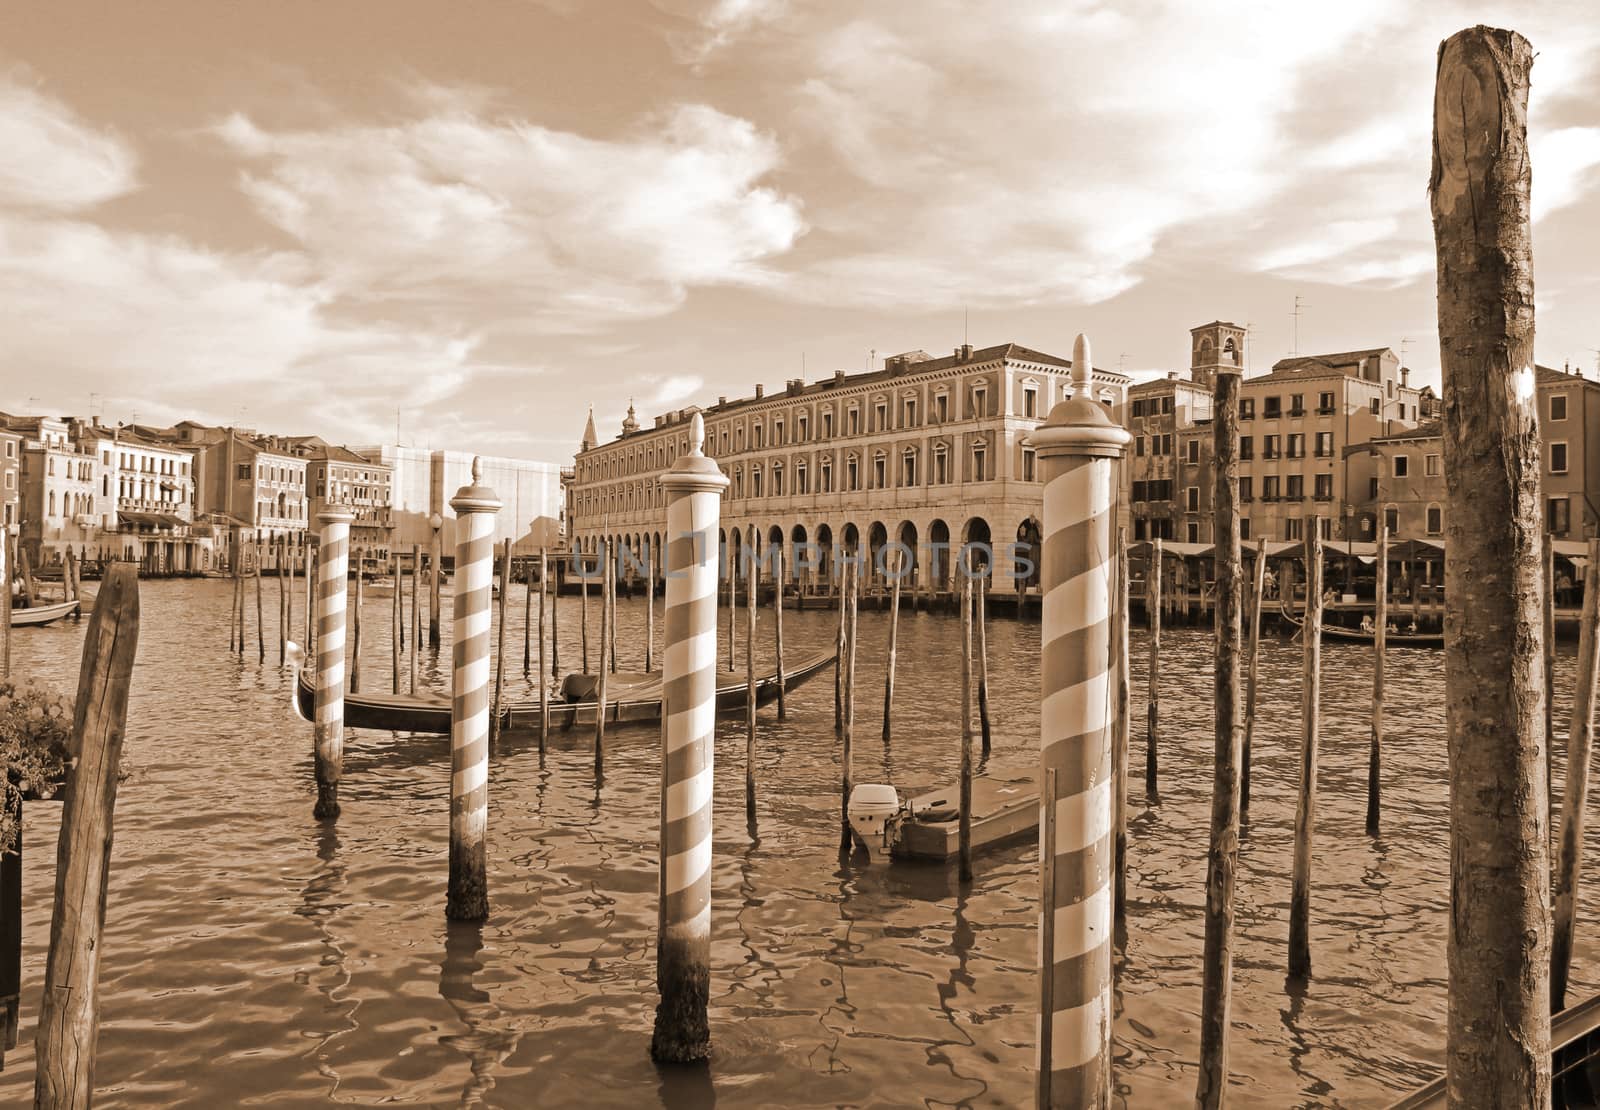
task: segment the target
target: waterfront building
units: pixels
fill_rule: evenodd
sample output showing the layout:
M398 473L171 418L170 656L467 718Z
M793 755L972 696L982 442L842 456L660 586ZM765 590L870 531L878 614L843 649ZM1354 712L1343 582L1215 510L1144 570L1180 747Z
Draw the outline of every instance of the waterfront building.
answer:
M171 428L136 427L137 432L150 439L191 449L194 456L194 533L219 548L236 542L272 544L287 536L293 557L298 560L308 531L309 505L306 489L306 460L294 453L293 445L283 437L260 435L249 429L210 426L194 421L183 421Z
M62 562L69 547L82 557L101 558L97 494L99 471L97 455L73 441L69 420L49 417L16 417L0 414L8 429L21 435L19 539L35 567Z
M904 586L942 592L950 587L957 552L967 543L985 545L997 591L1036 587L1042 485L1028 435L1070 391L1070 360L1009 343L983 349L964 345L943 358L916 351L886 359L882 368L808 383L796 378L770 396L760 384L750 397L668 412L641 428L631 406L617 438L600 444L590 421L575 462L568 498L573 545L591 553L602 542L620 542L637 554L661 545L665 509L657 479L687 447L692 414L701 412L706 428L705 451L730 479L722 515L723 543L737 553L753 526L761 549L783 545L787 579L802 587L826 588L836 574L833 549L871 554L875 573L882 570L881 551L893 540L910 553ZM1129 380L1124 374L1094 369L1094 395L1122 420ZM795 557L816 551L814 570Z
M389 560L394 532L392 468L381 461L374 461L341 446L332 445L316 436L290 437L291 450L306 459L310 518L315 521L323 511L334 508L346 509L354 514L349 533L350 549L363 560L381 565Z
M510 539L517 555L536 555L542 546L555 551L563 542L565 518L560 464L524 459L387 444L357 446L350 449L359 457L386 466L390 471L392 542L399 551L419 545L428 551L433 537L432 517L440 518L444 559L452 559L455 548L455 515L448 502L461 487L473 484L470 467L475 456L482 461L482 484L494 489L504 504L495 517L494 543Z
M21 450L24 437L19 433L0 428L0 529L8 529L20 521L21 483Z
M1446 490L1442 457L1442 426L1435 419L1413 428L1374 437L1369 443L1351 445L1347 450L1371 455L1374 463L1368 468L1366 496L1356 504L1363 520L1381 513L1391 536L1442 541L1445 515Z
M191 530L194 518L193 451L146 436L135 429L102 425L97 419L88 423L72 421L72 437L85 450L97 456L99 463L98 511L102 553L105 557L137 561L156 573L181 573L199 570L205 564Z
M1127 488L1133 540L1163 539L1197 543L1211 542L1212 452L1210 427L1216 367L1222 365L1241 367L1245 330L1230 323L1216 321L1191 330L1191 367L1186 371L1171 371L1163 377L1129 386L1126 426L1133 438L1127 456Z

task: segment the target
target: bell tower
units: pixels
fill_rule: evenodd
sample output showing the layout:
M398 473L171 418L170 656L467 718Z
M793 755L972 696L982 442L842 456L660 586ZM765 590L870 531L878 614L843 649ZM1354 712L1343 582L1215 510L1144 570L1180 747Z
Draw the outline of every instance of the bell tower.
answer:
M1191 377L1197 384L1214 387L1217 368L1225 368L1243 370L1246 330L1230 322L1214 321L1191 329Z

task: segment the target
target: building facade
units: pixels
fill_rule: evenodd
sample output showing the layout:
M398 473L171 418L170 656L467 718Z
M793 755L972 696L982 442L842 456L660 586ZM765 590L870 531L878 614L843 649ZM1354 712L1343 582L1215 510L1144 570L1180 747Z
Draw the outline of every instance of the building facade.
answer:
M1170 372L1164 377L1131 386L1128 391L1127 426L1133 438L1128 454L1128 496L1133 540L1163 539L1202 543L1211 542L1213 498L1211 424L1216 367L1241 367L1245 330L1230 323L1217 321L1191 330L1191 366L1187 372Z
M603 542L625 546L638 556L660 548L666 507L657 479L688 447L690 419L698 411L705 422L705 451L730 479L722 513L723 541L730 554L740 551L754 530L758 548L784 547L786 579L802 587L823 588L836 577L835 550L870 553L875 576L882 572L885 547L894 542L906 564L905 589L948 590L958 550L970 542L992 569L998 590L1036 586L1042 485L1029 434L1070 391L1070 361L1010 343L977 351L966 345L939 359L919 351L888 358L882 369L810 383L791 379L783 391L769 396L759 384L751 397L661 415L648 430L639 426L631 410L616 440L598 444L591 422L575 460L568 507L573 546L592 553ZM1094 370L1094 394L1121 421L1129 382L1123 374Z
M97 455L72 439L70 422L48 417L8 418L9 429L21 434L19 540L35 567L62 562L69 548L82 557L101 558L100 513L98 507L99 466Z
M21 484L21 453L23 438L21 434L0 428L0 528L7 529L20 522Z
M97 457L99 464L98 510L102 553L107 557L139 562L157 573L186 573L203 569L204 562L191 531L194 519L193 451L143 436L131 429L73 421L73 436L80 446Z
M394 529L392 470L387 464L370 460L343 447L329 444L317 437L294 437L290 442L295 453L305 459L309 498L309 518L314 530L320 513L334 507L349 510L356 516L350 526L350 542L352 553L367 562L381 565L387 562L391 554Z

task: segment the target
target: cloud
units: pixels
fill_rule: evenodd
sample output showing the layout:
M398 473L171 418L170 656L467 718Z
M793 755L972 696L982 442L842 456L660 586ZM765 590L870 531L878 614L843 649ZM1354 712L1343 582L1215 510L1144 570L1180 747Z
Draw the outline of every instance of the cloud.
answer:
M0 205L64 211L88 208L134 189L137 163L131 149L113 134L85 123L63 103L23 84L14 76L0 76L0 152Z
M245 117L233 116L215 128L217 137L248 164L239 184L262 216L295 238L339 297L403 307L426 318L459 318L488 302L513 326L536 332L580 332L670 312L694 286L771 284L770 261L790 249L804 228L798 201L760 183L780 162L777 141L740 119L701 105L679 105L616 139L600 139L449 107L399 125L358 124L313 131L267 132Z

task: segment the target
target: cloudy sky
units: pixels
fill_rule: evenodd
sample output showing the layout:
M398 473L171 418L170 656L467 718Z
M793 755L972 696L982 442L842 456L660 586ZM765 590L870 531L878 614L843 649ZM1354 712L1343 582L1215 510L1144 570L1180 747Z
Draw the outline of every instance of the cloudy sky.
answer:
M634 397L641 417L803 374L812 379L908 349L1014 341L1064 355L1085 330L1100 363L1136 373L1186 365L1187 327L1218 317L1249 325L1255 370L1291 352L1298 295L1300 352L1393 345L1426 381L1439 375L1427 182L1434 60L1440 39L1474 22L1516 27L1533 41L1534 214L1540 361L1596 367L1600 314L1600 9L1590 0L1489 4L1342 0L1341 4L914 0L532 0L452 6L408 1L61 3L11 6L0 55L0 408L164 422L189 417L364 443L395 436L419 445L569 459L590 403L606 436Z

